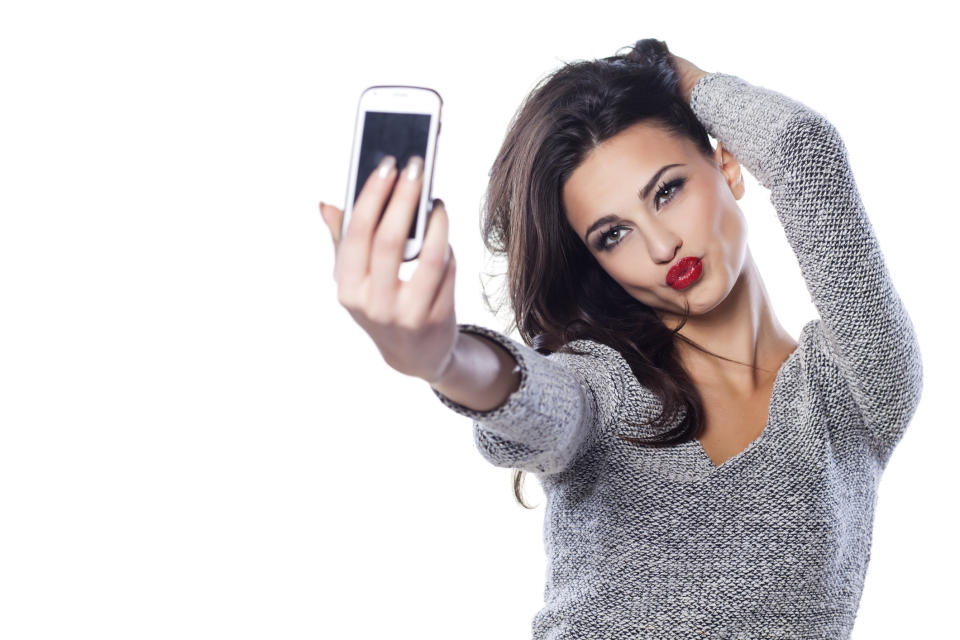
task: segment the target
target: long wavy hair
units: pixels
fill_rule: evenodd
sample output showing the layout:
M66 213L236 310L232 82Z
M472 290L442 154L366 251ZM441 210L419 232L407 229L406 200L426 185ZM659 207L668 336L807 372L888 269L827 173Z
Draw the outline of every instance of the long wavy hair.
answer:
M643 38L623 54L599 59L567 63L541 80L525 98L509 124L507 134L490 171L489 183L483 200L481 233L487 250L494 256L506 256L506 278L513 323L525 343L544 355L557 351L583 355L566 344L574 339L590 339L618 350L629 364L639 383L661 398L662 412L649 423L659 432L651 438L619 437L640 446L657 447L673 446L696 439L705 428L701 397L679 360L675 340L680 339L698 349L721 358L678 333L690 316L687 307L677 328L670 330L651 307L633 298L600 265L568 223L561 195L564 183L597 145L639 122L649 122L677 136L687 137L712 162L713 150L707 132L679 92L677 74L664 41ZM523 470L515 468L513 487L516 500L527 509L521 493ZM676 428L668 428L683 408L685 415ZM491 311L490 298L484 291L484 300Z

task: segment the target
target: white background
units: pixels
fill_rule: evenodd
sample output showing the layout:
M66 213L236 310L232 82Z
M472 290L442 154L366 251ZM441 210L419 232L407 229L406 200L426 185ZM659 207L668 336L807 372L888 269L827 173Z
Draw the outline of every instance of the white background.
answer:
M656 37L705 70L727 72L801 100L833 121L846 142L860 191L895 282L917 328L924 356L924 399L880 484L871 562L853 639L945 637L955 628L957 426L952 378L957 231L956 37L940 2L911 2L896 10L839 3L378 3L192 2L5 2L0 13L0 323L0 638L23 638L527 638L544 589L543 496L533 475L524 487L532 512L514 503L511 471L490 466L473 447L469 420L443 407L424 381L394 372L336 299L331 238L316 209L321 199L343 207L356 99L372 83L433 86L445 100L433 195L446 200L458 265L457 320L505 329L482 305L479 274L497 266L484 255L477 222L488 170L517 105L539 79L566 61L607 56L643 37ZM780 320L794 336L816 313L766 193L750 175L741 205L749 221L750 243Z

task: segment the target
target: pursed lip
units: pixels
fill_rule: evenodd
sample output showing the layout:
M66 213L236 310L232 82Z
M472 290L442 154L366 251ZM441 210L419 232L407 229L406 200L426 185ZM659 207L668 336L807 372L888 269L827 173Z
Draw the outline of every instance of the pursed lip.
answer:
M668 286L672 286L674 282L682 276L689 270L693 268L700 262L701 258L692 256L689 256L682 258L670 268L666 277L666 283Z

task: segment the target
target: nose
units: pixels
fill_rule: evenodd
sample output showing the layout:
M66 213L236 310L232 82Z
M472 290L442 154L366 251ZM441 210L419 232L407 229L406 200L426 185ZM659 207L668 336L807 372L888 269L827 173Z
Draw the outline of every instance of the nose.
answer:
M665 264L673 260L683 243L682 238L667 226L656 219L649 219L643 230L643 235L646 240L647 248L652 260L658 264Z

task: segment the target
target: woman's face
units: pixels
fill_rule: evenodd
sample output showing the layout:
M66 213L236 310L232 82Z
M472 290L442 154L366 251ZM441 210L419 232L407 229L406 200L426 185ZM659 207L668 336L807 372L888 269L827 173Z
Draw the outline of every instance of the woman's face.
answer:
M740 168L733 156L719 145L713 159L705 157L690 140L673 137L659 127L639 122L596 147L564 184L562 197L569 223L604 270L634 298L658 310L678 316L683 314L685 298L689 305L691 317L707 313L724 300L737 281L747 252L745 219L737 203L744 191ZM692 279L690 274L672 286L666 282L673 266L690 257L700 259L700 278ZM594 226L609 214L614 217Z

